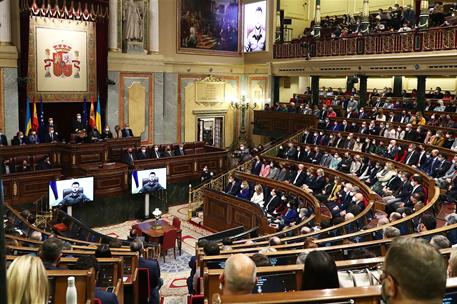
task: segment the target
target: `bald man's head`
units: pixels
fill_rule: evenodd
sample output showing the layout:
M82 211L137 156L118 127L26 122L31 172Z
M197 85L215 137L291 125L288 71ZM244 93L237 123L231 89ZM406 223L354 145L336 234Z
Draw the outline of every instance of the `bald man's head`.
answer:
M250 294L255 285L256 281L256 267L254 262L247 255L243 254L236 254L227 259L223 273L220 277L220 281L223 286L223 295L246 294Z

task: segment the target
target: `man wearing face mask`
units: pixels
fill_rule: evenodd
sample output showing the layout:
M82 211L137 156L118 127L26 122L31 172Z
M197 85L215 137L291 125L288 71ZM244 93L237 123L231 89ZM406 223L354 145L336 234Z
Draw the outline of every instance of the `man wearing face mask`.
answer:
M455 155L452 160L449 169L445 172L443 176L439 178L435 178L435 182L437 186L444 189L448 187L449 186L451 182L453 177L457 174L457 155Z
M442 304L446 286L446 262L438 251L434 248L420 239L405 237L398 237L392 242L386 255L381 278L382 285L381 292L382 298L386 304L412 303Z
M106 125L104 130L102 134L101 133L101 138L104 139L112 139L113 137L113 135L111 131L110 132L110 128L109 125Z
M159 147L156 145L154 145L153 150L151 154L151 158L155 158L157 159L162 157L162 153L159 151Z
M140 150L139 152L138 150L137 156L134 158L140 160L144 159L148 159L149 158L149 154L147 150L146 146L142 146Z
M276 208L280 205L281 201L281 198L277 195L276 191L277 190L273 188L270 192L270 196L268 199L265 204L265 212L272 215Z
M237 181L234 176L230 175L228 178L228 183L226 187L224 192L231 195L235 195L239 193L240 189L240 185Z
M16 136L12 139L12 145L24 145L26 144L26 140L24 138L23 132L19 131Z

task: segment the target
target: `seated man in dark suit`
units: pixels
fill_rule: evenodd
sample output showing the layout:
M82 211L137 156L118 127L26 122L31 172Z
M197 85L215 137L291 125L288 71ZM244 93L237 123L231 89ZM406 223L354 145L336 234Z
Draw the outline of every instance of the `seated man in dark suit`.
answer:
M103 131L101 135L101 139L112 139L113 137L113 135L111 131L110 132L110 128L109 125L106 125L104 130Z
M82 118L80 113L78 113L76 114L76 118L73 122L73 128L72 132L74 133L78 133L82 131L86 131L86 127L82 121Z
M265 200L265 209L266 213L270 214L274 214L273 213L278 206L279 206L281 202L281 199L278 194L277 196L276 189L272 188L274 189L271 189L270 196L268 200Z
M59 238L52 237L43 242L41 246L40 253L40 257L46 270L54 270L65 269L57 266L62 256L62 252L64 244L62 240L58 239Z
M69 194L65 195L61 202L60 201L59 205L72 205L80 203L85 203L90 202L90 200L83 192L80 188L80 183L76 181L72 183L72 186L71 191Z
M74 270L88 270L94 267L95 273L95 277L98 277L99 266L96 257L91 255L84 255L79 257L75 265L71 268ZM117 304L118 300L116 296L113 292L108 292L103 289L105 288L95 287L95 298L99 299L103 304Z
M27 140L27 143L30 144L39 144L40 142L38 135L37 135L35 130L30 130Z
M146 146L142 146L140 150L140 152L139 150L136 156L136 159L142 160L143 159L148 159L150 156L147 150Z
M52 163L51 163L49 155L47 155L38 163L37 168L39 170L48 170L53 168Z
M158 177L156 176L155 172L151 172L149 175L149 180L145 183L144 183L142 188L139 191L139 193L149 193L165 189L160 185Z
M160 267L158 261L155 259L147 259L143 257L144 250L143 245L144 244L138 239L130 243L130 250L133 252L138 252L140 256L139 255L138 266L140 268L145 268L149 270L149 280L151 291L151 295L150 300L148 304L156 304L160 303L160 298L159 291L163 284L163 280L160 277Z
M24 137L23 132L19 131L16 135L12 140L12 145L25 145L26 143L26 141Z
M89 141L96 141L100 140L100 134L99 130L95 127L91 127L89 131L88 136Z
M151 158L161 158L162 156L162 154L159 149L158 145L154 145L153 147L153 151L151 153Z
M167 145L162 155L162 157L170 157L174 156L173 152L171 150L171 146L169 145Z
M21 165L18 166L16 170L18 172L26 172L31 170L31 167L27 160L23 160L21 164Z
M54 143L59 142L59 136L58 132L55 131L53 127L51 127L48 129L48 133L46 135L46 143Z
M230 175L228 178L228 183L224 191L226 193L232 195L236 195L239 193L240 189L240 185L237 181L234 176Z
M12 166L9 159L5 159L2 164L1 170L3 175L8 174L15 172L15 169L13 165Z
M178 148L176 149L174 153L176 157L177 156L185 155L183 144L180 144Z
M132 131L129 127L129 123L125 124L125 126L122 130L122 137L126 138L127 137L132 137L134 136Z
M124 154L123 154L122 158L122 162L127 164L129 165L133 165L136 158L137 157L133 154L133 150L130 146Z
M7 146L8 144L7 138L3 133L3 131L0 127L0 146Z

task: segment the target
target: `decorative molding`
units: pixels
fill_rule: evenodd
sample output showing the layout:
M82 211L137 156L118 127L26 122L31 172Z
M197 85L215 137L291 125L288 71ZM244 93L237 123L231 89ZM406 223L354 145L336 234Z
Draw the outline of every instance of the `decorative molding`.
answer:
M149 113L148 114L149 119L148 124L148 136L147 140L142 140L141 144L152 144L154 139L153 132L154 119L153 115L154 99L154 75L150 73L125 73L121 72L119 76L119 117L118 124L123 128L125 121L125 117L124 106L126 101L124 100L125 94L125 79L132 78L147 79L148 81L149 90L147 98L148 98Z

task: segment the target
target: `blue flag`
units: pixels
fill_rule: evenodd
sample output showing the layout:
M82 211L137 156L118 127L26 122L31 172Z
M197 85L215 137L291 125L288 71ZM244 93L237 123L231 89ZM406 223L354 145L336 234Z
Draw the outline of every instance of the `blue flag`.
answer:
M138 188L139 186L138 178L138 174L137 170L133 170L132 172L132 176L134 180L135 184L135 187Z
M50 180L49 185L53 193L55 201L56 200L58 199L58 194L57 185L56 181L51 181Z
M29 131L32 127L31 113L30 110L30 102L29 97L27 97L26 104L26 113L25 122L24 135L27 136L28 136Z
M40 97L40 107L39 118L39 134L40 142L45 142L45 135L47 132L45 124L44 117L43 100L41 95Z

